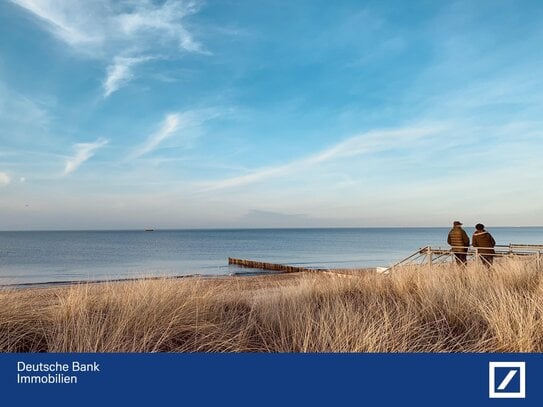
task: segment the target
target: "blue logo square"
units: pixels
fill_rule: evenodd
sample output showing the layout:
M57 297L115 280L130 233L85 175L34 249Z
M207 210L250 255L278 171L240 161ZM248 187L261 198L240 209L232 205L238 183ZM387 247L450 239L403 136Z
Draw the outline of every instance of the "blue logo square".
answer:
M489 398L526 398L526 363L523 361L519 362L497 361L489 362Z
M513 392L520 392L520 369L511 367L495 367L495 393L506 392L508 393Z

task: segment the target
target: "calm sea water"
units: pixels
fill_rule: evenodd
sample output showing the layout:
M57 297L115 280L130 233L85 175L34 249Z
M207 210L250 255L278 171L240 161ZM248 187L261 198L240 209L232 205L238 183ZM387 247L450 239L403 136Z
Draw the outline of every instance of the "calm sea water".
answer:
M249 270L227 265L228 256L263 261L322 268L338 268L387 266L426 245L447 247L446 238L449 228L351 228L345 229L260 229L238 230L184 230L147 232L141 231L94 231L0 232L0 285L13 284L130 278L145 276L177 276L194 274L211 275L225 275ZM490 229L498 244L521 243L543 244L543 227L528 228L498 228ZM466 228L470 236L474 229Z

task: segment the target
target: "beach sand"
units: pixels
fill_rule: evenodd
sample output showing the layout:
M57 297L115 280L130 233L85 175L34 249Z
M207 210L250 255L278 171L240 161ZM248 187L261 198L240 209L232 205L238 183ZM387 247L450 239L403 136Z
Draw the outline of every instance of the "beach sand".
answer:
M6 352L543 352L543 272L535 263L522 259L502 261L491 270L476 264L464 268L451 265L438 268L426 266L408 267L386 275L370 272L331 273L317 272L218 277L195 277L68 285L0 291L0 350Z

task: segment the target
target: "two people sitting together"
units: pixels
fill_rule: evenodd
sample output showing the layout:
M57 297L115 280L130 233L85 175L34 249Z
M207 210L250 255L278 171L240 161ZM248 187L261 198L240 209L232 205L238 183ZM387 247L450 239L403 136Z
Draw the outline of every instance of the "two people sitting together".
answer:
M492 265L495 252L494 247L496 243L494 239L490 233L486 231L484 225L479 222L475 227L475 231L472 237L472 246L479 249L477 251L484 263L488 266ZM459 221L453 221L453 228L449 231L447 243L452 246L452 250L458 264L465 264L467 260L467 252L470 245L470 240L467 234L462 227L462 223Z

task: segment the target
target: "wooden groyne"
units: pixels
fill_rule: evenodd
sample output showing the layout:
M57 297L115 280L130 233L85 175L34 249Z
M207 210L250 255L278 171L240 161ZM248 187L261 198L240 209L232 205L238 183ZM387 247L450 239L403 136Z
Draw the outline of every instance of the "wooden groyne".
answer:
M236 265L247 268L267 270L278 272L287 273L304 272L327 271L324 269L318 269L295 266L280 264L271 263L249 260L228 257L228 265Z

